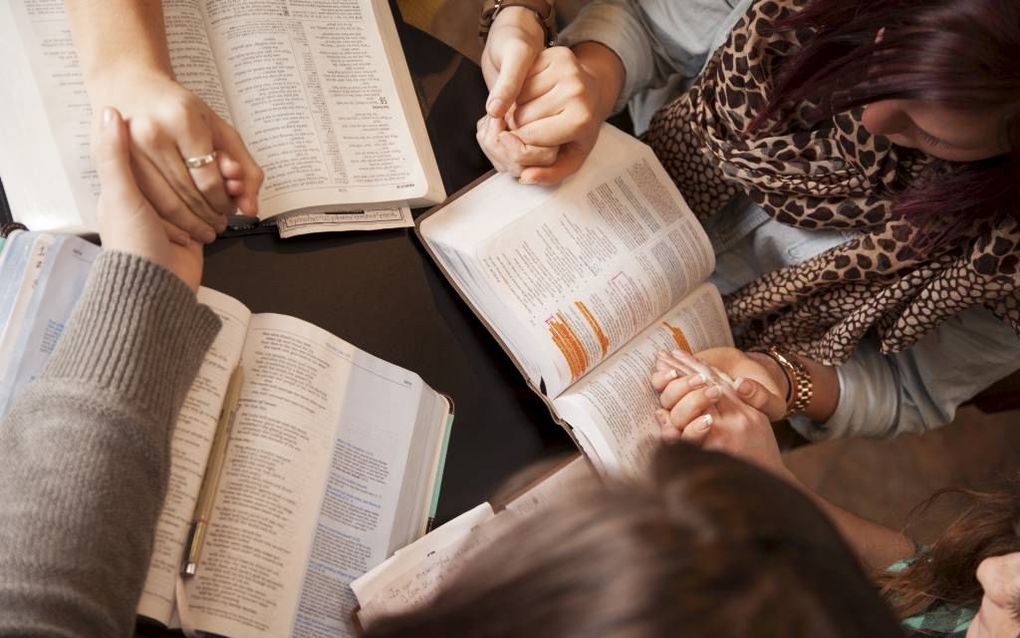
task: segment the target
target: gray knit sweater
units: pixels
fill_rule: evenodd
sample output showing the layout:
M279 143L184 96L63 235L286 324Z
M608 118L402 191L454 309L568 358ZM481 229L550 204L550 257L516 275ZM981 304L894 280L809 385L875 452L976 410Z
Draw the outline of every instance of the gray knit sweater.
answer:
M0 423L0 636L130 636L152 548L154 528L168 482L170 434L175 418L204 355L221 326L219 319L178 278L159 266L126 253L106 252L96 260L85 292L43 374L14 404L8 417Z

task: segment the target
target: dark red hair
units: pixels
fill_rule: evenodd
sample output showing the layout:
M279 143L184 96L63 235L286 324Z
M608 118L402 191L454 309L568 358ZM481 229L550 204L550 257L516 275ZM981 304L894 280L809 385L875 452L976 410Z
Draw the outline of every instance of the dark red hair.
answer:
M806 101L820 105L819 120L858 106L886 99L919 100L961 109L1003 108L1007 114L1004 126L1011 152L999 157L968 163L939 162L946 171L936 178L905 186L895 201L895 211L936 230L928 239L945 239L969 228L975 222L1006 214L1020 217L1020 2L1013 0L812 0L803 11L779 19L773 29L801 31L807 44L783 62L770 100L748 127L749 134L764 127L769 120L783 122L789 107Z

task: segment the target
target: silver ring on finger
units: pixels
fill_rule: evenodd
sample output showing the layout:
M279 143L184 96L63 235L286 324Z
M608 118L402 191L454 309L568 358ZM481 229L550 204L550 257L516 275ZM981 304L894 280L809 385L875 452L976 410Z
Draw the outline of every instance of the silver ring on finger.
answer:
M185 163L189 169L198 169L213 163L216 159L217 155L216 151L213 151L208 154L185 159Z

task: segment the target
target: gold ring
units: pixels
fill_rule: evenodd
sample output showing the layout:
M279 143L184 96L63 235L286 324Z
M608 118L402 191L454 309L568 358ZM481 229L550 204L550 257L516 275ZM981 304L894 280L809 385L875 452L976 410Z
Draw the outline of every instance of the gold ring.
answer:
M196 157L184 159L188 169L197 169L208 165L214 162L216 158L216 152L214 151L208 154Z

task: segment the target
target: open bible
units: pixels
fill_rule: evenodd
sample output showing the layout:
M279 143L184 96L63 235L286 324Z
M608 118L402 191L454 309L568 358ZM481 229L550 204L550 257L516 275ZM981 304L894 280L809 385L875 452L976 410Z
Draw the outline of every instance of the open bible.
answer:
M446 195L387 0L306 0L284 3L249 0L162 0L169 48L176 78L237 129L266 176L260 200L260 218L420 206L441 202ZM0 79L10 98L0 101L0 138L5 142L0 157L0 175L15 219L34 230L96 231L95 206L99 188L89 149L92 114L62 0L13 0L0 4ZM391 225L407 225L407 215L390 212ZM355 215L344 215L344 224L358 223Z
M706 281L714 268L714 253L705 232L648 146L608 125L603 125L597 144L579 172L554 188L520 185L511 175L494 175L472 185L418 220L418 233L439 267L508 353L534 389L599 470L625 472L641 464L659 437L654 413L659 404L648 380L657 351L681 348L692 352L733 343L719 291Z
M154 550L137 612L169 626L179 614L182 626L226 636L351 636L350 616L355 604L348 583L424 533L436 506L452 419L452 403L413 373L375 357L305 321L277 314L253 314L234 298L203 287L198 299L217 313L224 323L185 399L172 435L170 476L165 503L156 528ZM0 363L0 409L43 369L80 294L99 249L74 236L18 232L6 244L0 258L0 348L9 354ZM225 413L229 433L197 574L181 579L182 559L219 422ZM236 392L227 392L232 378L241 380Z
M379 618L427 606L448 580L480 551L504 538L515 522L524 517L535 515L556 516L556 512L542 512L554 502L570 497L593 473L585 458L576 457L539 476L525 488L504 498L484 503L448 522L411 544L397 551L394 555L353 582L352 587L359 604L357 613L360 624L367 629Z

